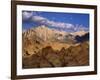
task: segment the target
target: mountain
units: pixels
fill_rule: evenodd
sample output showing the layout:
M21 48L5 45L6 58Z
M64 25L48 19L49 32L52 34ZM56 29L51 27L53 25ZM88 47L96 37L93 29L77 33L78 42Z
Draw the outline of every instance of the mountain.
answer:
M76 66L84 66L89 65L89 32L83 31L71 32L67 32L58 30L51 28L46 27L45 25L41 25L41 26L31 28L28 30L24 30L22 34L22 63L23 63L22 67L25 68L36 68L53 67L59 67Z
M22 40L23 50L22 49L23 53L23 56L29 56L31 54L36 54L38 51L47 46L51 46L54 50L58 50L62 49L63 46L65 49L71 46L72 45L76 44L74 43L80 42L78 43L86 41L85 39L85 37L86 39L85 34L87 34L87 32L83 31L74 32L72 33L58 30L51 28L46 27L45 25L41 25L41 26L31 28L28 30L24 30L22 34L22 38L23 42Z
M32 28L25 32L24 30L23 35L25 37L29 37L35 35L37 37L41 38L43 41L47 41L52 39L57 38L59 39L69 33L62 31L60 31L46 27L45 25L41 25L43 26L39 26L35 28Z
M61 67L76 66L85 66L89 65L89 47L88 42L84 42L82 43L74 46L70 46L70 47L66 49L63 47L62 48L62 49L58 51L54 50L51 46L46 46L48 47L43 48L36 54L32 54L32 56L28 57L24 57L23 60L23 68L43 68L50 67L48 68L53 67Z
M77 42L80 42L89 41L89 33L87 33L81 36L77 35L75 38Z
M62 46L67 47L68 47L68 45L63 43L60 43L60 41L63 42L64 38L65 35L69 33L63 32L65 31L60 31L53 29L47 27L43 25L42 25L34 28L32 28L26 31L24 30L22 34L22 39L23 37L22 41L23 39L23 56L27 56L31 54L34 54L44 47L49 45L52 46L53 46L53 48L57 50L58 49L62 48Z
M81 30L76 32L70 33L74 36L82 36L87 33L89 32L87 31Z

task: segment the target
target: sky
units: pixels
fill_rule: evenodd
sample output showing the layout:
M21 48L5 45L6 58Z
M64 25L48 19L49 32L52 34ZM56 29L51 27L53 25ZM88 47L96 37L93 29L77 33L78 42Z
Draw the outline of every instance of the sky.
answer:
M75 13L67 13L55 12L51 12L37 11L22 11L22 29L25 30L29 29L33 27L37 27L43 25L47 26L47 27L56 29L61 30L63 30L67 32L73 32L81 30L85 30L88 31L89 29L89 14Z

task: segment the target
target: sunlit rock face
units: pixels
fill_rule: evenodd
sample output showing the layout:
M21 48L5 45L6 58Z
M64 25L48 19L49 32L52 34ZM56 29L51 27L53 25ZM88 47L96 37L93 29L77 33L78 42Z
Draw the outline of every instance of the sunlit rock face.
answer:
M23 68L36 68L53 67L59 67L76 66L82 66L89 65L89 33L85 31L69 32L62 31L51 28L46 27L48 26L42 25L37 27L31 28L25 31L23 31L22 36L22 53L23 61L22 59L23 64Z

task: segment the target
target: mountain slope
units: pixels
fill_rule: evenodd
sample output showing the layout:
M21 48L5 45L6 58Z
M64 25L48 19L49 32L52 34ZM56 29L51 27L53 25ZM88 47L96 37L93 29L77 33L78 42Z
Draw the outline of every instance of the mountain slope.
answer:
M25 31L23 31L22 36L23 40L22 38L23 42L22 40L23 50L23 56L27 56L26 57L31 55L34 54L35 54L43 48L47 47L45 46L50 46L55 50L61 50L63 46L65 49L66 49L72 45L74 45L78 40L82 39L84 42L84 39L82 37L83 36L88 32L82 31L80 31L71 33L63 31L61 31L51 28L46 27L45 25L40 25L42 26L35 27ZM81 39L80 37L81 36Z
M47 46L47 47L41 49L37 54L33 54L32 56L28 57L24 57L23 60L23 68L38 68L53 67L61 67L76 66L84 66L89 65L89 47L88 42L84 42L75 46L70 46L70 47L66 49L63 47L62 48L60 51L54 50L51 46Z

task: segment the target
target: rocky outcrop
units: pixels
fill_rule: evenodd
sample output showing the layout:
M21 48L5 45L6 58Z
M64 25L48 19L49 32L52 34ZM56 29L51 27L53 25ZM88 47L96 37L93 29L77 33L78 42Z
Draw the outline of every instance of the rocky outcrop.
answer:
M78 36L78 34L75 38L76 42L80 42L89 41L89 33L87 33L81 36Z
M29 30L23 31L22 36L22 47L23 45L22 49L23 53L22 51L24 57L26 57L36 53L43 48L47 46L51 46L53 49L54 47L59 50L63 47L67 48L67 45L71 45L76 43L77 42L82 42L86 41L86 37L88 37L87 35L83 35L87 33L85 31L81 31L70 33L64 31L60 31L55 29L49 28L44 25L41 25L41 26L30 28ZM58 46L55 46L56 45Z
M83 42L83 43L73 46L70 47L66 49L63 47L61 50L57 51L59 50L55 50L50 46L46 46L48 47L43 48L35 54L31 55L33 56L27 57L23 57L23 68L38 68L53 67L61 67L76 66L82 66L89 65L89 46L88 42Z
M22 36L22 55L23 61L22 59L23 64L23 68L36 68L53 67L59 67L76 66L80 66L89 65L89 35L90 34L85 31L81 31L70 33L71 32L60 31L55 29L49 28L44 25L36 27L35 27L25 31L23 31Z

